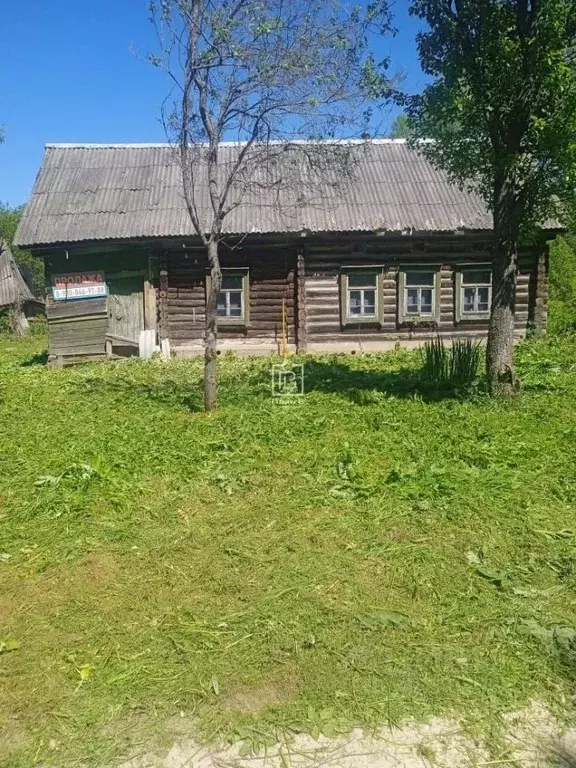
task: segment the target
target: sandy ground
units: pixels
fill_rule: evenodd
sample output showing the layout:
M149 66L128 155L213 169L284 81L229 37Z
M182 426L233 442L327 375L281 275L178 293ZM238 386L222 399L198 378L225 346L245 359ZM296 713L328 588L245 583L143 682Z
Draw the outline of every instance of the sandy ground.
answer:
M544 706L534 702L528 709L505 715L506 735L503 743L496 753L490 751L484 742L473 739L464 733L458 721L446 719L434 719L426 723L407 722L395 729L383 728L376 737L368 736L359 729L342 738L314 740L302 733L291 744L280 745L263 755L240 759L237 745L224 748L202 748L184 735L167 753L138 755L123 763L120 768L305 768L412 768L480 768L484 766L509 766L527 768L576 768L576 729L564 729Z

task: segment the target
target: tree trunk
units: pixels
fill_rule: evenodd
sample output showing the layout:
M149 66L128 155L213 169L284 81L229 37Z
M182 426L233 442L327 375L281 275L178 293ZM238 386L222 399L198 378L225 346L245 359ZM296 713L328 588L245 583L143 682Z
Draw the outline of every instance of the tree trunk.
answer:
M29 331L29 322L22 308L17 305L11 312L11 329L13 334L20 337L27 335Z
M519 233L519 207L513 193L513 186L505 181L495 190L494 218L495 250L493 265L493 280L492 303L486 354L486 369L489 389L492 394L503 395L511 395L518 391L519 384L514 367L514 338L517 260Z
M204 403L206 412L214 410L218 407L218 368L217 345L217 317L216 312L218 295L221 285L221 273L218 254L218 241L210 240L207 245L207 254L210 266L210 279L208 285L206 301L206 320L204 340L205 350L204 385Z

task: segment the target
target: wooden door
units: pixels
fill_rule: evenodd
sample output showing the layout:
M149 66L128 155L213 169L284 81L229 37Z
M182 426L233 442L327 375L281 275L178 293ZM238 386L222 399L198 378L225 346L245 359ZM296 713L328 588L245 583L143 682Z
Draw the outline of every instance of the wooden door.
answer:
M144 329L144 304L143 277L120 277L108 279L108 286L109 291L108 300L109 334L120 339L131 341L138 345L140 331Z

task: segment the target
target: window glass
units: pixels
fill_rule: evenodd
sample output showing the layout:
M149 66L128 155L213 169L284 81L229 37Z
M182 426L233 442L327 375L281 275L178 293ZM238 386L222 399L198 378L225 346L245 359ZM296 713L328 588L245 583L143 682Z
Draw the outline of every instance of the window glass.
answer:
M476 293L476 288L464 288L463 295L463 312L474 312L475 297Z
M423 316L428 317L434 314L436 271L421 270L409 270L404 273L404 311L406 316L418 317Z
M356 272L352 271L348 275L348 283L349 287L376 287L377 273Z
M242 319L244 315L244 281L247 280L247 275L236 273L230 273L224 272L222 276L221 288L218 294L216 311L217 317L236 319Z
M363 290L364 308L364 313L371 315L375 314L376 302L376 294L374 290Z
M491 270L465 270L462 274L462 281L464 285L491 284Z
M479 287L478 290L478 311L483 312L489 311L490 307L490 289L487 287Z
M242 293L240 292L229 293L229 311L231 317L242 317Z
M491 298L491 270L486 268L464 269L462 273L461 304L461 310L463 315L473 315L488 314L490 310Z
M420 310L421 314L432 314L432 289L422 289L420 294L421 298L420 305Z
M360 315L362 310L362 291L353 290L349 292L349 311L351 315Z
M406 310L408 314L418 314L418 289L407 289L407 303Z
M435 274L434 272L416 271L407 271L405 274L405 282L407 286L428 286L433 287Z
M346 300L345 312L348 317L357 318L375 318L377 315L377 296L378 272L351 271L346 273L345 278L346 293L345 302Z
M222 276L221 290L241 290L243 286L243 275L236 275L227 273L223 273Z

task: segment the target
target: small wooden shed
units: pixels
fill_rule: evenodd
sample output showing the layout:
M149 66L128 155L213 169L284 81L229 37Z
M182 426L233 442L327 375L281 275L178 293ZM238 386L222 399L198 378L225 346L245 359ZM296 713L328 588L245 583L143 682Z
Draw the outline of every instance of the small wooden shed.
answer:
M29 329L28 316L37 313L38 309L43 306L43 302L36 298L25 281L6 241L0 240L0 311L7 309L11 311L11 320L12 330L19 335L24 335Z

